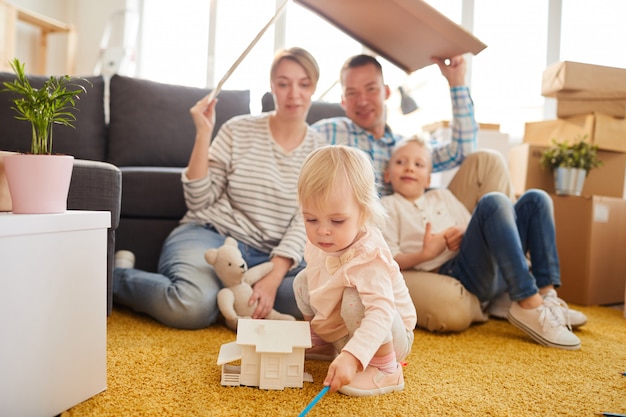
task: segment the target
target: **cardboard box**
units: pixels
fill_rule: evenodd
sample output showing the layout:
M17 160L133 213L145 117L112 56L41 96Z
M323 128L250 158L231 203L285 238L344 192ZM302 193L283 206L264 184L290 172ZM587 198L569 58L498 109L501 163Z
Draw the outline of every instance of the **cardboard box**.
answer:
M295 2L319 15L376 53L408 73L432 64L431 56L448 58L470 52L476 55L487 46L459 25L452 21L422 0L294 0Z
M550 193L555 193L554 178L552 172L541 167L540 162L542 154L546 146L527 144L522 144L510 148L508 164L515 195L519 195L528 189L533 188L543 189ZM587 196L594 195L618 198L626 198L626 153L603 151L598 151L598 156L603 162L603 166L591 170L585 181L582 194Z
M544 70L542 78L542 96L575 99L585 99L626 98L626 69L567 61L563 61L550 65Z
M560 260L562 286L558 290L559 296L569 303L584 305L609 304L624 303L626 277L626 258L623 253L626 242L626 200L599 196L585 197L553 196L556 230L557 248Z
M566 141L573 143L579 138L587 136L585 140L597 145L599 149L620 152L626 152L626 119L619 119L600 113L594 113L585 115L559 119L531 122L526 122L523 142L538 145L551 146L553 138L559 142Z
M572 99L560 98L556 100L556 110L558 118L565 118L574 116L585 115L592 113L602 113L606 115L618 118L622 118L626 117L626 99Z

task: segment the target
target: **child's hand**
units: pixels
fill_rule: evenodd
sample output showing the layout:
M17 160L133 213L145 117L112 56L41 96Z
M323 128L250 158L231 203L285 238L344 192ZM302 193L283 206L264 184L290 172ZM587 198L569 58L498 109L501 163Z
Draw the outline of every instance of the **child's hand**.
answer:
M434 258L440 254L446 249L447 243L445 238L444 233L439 233L435 234L431 233L431 223L427 222L425 228L425 232L423 242L422 254L425 260L429 260Z
M454 226L449 228L444 232L444 236L447 246L449 250L454 251L459 250L464 234L464 229Z
M330 385L330 392L334 392L343 386L349 384L359 369L360 364L356 357L347 352L341 352L331 363L328 370L327 375L322 385Z

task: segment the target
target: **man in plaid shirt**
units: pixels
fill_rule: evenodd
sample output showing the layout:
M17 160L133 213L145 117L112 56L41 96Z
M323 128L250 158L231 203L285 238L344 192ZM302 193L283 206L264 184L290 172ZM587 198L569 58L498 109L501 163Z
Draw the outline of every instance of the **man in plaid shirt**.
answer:
M401 135L395 134L386 123L385 102L390 95L390 89L384 82L381 64L371 55L357 55L347 60L340 71L340 79L343 91L342 96L342 105L348 117L338 117L320 120L312 127L325 136L329 144L342 144L356 147L366 152L371 158L375 168L378 188L381 195L391 194L391 186L383 182L383 175L395 144L402 139ZM474 117L474 107L468 88L465 84L466 65L463 56L452 57L447 65L443 59L433 58L450 85L453 116L451 141L434 146L432 154L433 172L438 172L461 166L459 171L449 185L450 189L471 211L480 197L490 191L502 191L512 196L507 168L502 157L494 152L482 151L475 152L478 127Z
M403 138L394 133L386 123L385 102L390 95L390 89L384 82L381 64L372 56L363 54L350 57L341 68L342 104L347 117L336 117L317 121L312 127L325 136L329 144L341 144L359 148L369 155L374 165L378 190L381 196L391 194L391 185L383 181L384 174L394 146ZM466 66L464 56L457 56L448 60L433 58L450 85L453 115L451 141L434 145L432 151L433 172L460 167L447 188L472 212L481 195L494 191L503 192L513 198L513 193L508 171L504 159L499 153L489 150L475 150L478 127L474 117L474 106L465 82ZM467 291L460 282L451 277L408 270L403 272L418 314L418 326L438 332L462 331L475 322L484 321L487 317L477 298Z

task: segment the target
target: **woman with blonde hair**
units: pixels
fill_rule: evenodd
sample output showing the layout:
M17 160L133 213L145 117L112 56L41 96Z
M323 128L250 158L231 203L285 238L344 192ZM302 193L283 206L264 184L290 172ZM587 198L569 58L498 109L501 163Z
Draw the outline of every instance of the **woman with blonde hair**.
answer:
M303 267L302 258L306 237L295 196L299 171L306 155L326 142L306 124L306 118L319 77L318 66L313 57L302 48L290 48L275 55L270 71L271 88L277 110L257 115L238 116L225 123L212 141L215 118L215 100L200 99L190 110L196 129L195 143L187 167L181 176L188 212L166 240L160 257L157 274L129 268L115 268L113 289L114 301L151 316L168 326L187 329L203 328L212 324L218 319L217 296L221 284L212 267L206 263L203 254L207 249L221 247L227 236L235 237L249 267L268 261L273 264L273 269L255 284L249 303L257 305L252 318L263 318L274 308L282 313L300 317L293 294L292 280Z

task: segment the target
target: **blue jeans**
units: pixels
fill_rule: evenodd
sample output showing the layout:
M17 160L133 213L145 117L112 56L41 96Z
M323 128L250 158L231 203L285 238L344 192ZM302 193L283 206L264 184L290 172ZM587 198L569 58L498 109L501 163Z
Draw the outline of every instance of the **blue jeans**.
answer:
M524 193L514 205L505 194L494 192L485 194L478 202L463 238L458 255L441 266L439 273L456 278L482 302L491 300L507 290L511 299L517 301L527 298L537 293L538 289L549 285L560 286L560 269L556 241L552 201L548 194L542 190L532 189ZM532 272L525 257L528 252L532 267Z
M216 322L219 312L217 305L217 294L222 286L213 269L205 260L204 254L207 249L221 247L225 239L210 226L193 223L188 223L180 225L170 233L163 246L158 265L158 274L135 269L115 268L113 274L113 300L117 303L149 315L167 326L184 329L195 329L207 327ZM278 289L274 306L276 310L302 318L296 304L292 286L293 279L304 266L304 262L288 272ZM239 247L249 267L268 261L270 255L239 242Z

